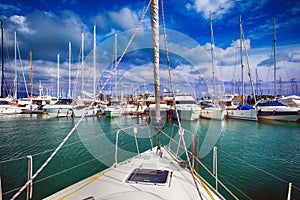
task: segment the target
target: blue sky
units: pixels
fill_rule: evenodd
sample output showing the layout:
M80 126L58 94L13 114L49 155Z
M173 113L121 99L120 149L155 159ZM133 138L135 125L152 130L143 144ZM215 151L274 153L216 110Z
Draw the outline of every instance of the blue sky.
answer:
M184 50L179 38L174 38L180 34L175 33L172 41L168 41L174 48L174 55L172 68L184 77L178 77L178 80L182 79L189 80L193 86L198 87L193 71L201 72L197 66L193 66L188 58L197 57L205 57L209 60L210 44L209 12L212 10L215 47L216 66L220 74L218 78L226 82L241 79L238 49L240 33L238 17L241 13L252 75L255 79L257 69L259 79L263 82L272 81L273 74L272 70L273 18L276 17L277 49L277 79L281 77L282 81L300 80L300 2L295 0L285 0L284 2L277 0L263 0L259 1L249 0L215 0L211 1L205 0L189 0L175 1L164 1L166 27L170 30L175 31L193 40L197 44ZM85 33L85 49L86 55L93 49L93 25L97 26L97 44L100 50L107 39L113 41L113 35L115 31L122 36L124 32L135 28L148 2L147 0L126 1L122 0L102 1L85 1L73 0L53 1L39 0L34 1L22 0L2 0L0 4L0 11L5 27L5 41L7 56L6 60L7 82L11 82L13 75L14 43L14 31L17 31L17 40L21 55L25 76L29 82L28 68L29 50L33 51L33 72L35 92L39 81L42 81L45 90L54 91L56 86L57 54L60 54L62 84L65 91L68 71L68 42L72 42L72 81L74 82L78 74L76 70L80 62L81 32ZM151 54L148 50L138 52L128 53L122 71L122 77L142 77L147 75L143 67L149 67L151 62ZM206 54L196 55L193 50L197 48L207 50ZM147 28L150 24L149 11L142 26ZM142 73L137 75L137 69ZM196 61L194 65L201 65ZM206 70L209 75L209 66ZM245 77L248 77L245 68ZM182 53L175 54L177 50ZM100 75L105 79L105 74Z

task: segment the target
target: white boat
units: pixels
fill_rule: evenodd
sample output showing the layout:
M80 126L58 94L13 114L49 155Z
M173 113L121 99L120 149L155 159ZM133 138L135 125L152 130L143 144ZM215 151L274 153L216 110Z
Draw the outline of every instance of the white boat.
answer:
M211 46L212 64L213 83L213 91L212 106L203 108L200 112L200 117L208 119L221 120L223 120L225 116L226 112L224 109L217 105L219 104L216 103L215 86L215 81L214 57L214 43L213 34L212 19L212 15L210 11L210 23L211 41Z
M44 109L50 117L72 117L73 115L73 109L76 105L77 107L77 102L75 100L68 98L64 99L61 99L54 104L52 105L48 105L44 106Z
M87 101L85 101L85 102L79 105L74 106L73 109L73 117L82 117L85 113L85 116L89 117L94 116L96 116L100 114L103 114L105 109L106 109L106 105L101 103L103 102L102 101L96 100L97 101L91 100Z
M226 110L223 109L219 107L207 107L203 109L200 112L200 117L203 118L217 120L222 120L224 119L226 114Z
M11 104L9 99L5 98L1 98L0 101L0 115L14 114L18 114L22 112L22 109L16 106L12 105Z
M254 104L256 103L255 100L256 98L251 74L250 65L248 61L248 52L246 47L244 35L242 27L241 15L239 21L240 23L240 46L241 66L241 70L242 84L242 88L241 105L234 109L228 109L227 112L227 117L232 119L247 120L253 121L257 121L257 111L255 107L250 105L245 104L244 79L244 71L243 67L244 68L242 52L243 46L246 54L246 57L248 73L250 80L253 98L254 100Z
M278 99L279 101L288 106L292 107L296 107L300 108L300 96L294 95L290 95L292 96L281 97L283 98Z
M133 158L127 160L79 182L65 189L46 198L44 200L63 199L108 199L106 200L121 199L135 200L139 199L148 200L171 199L182 199L186 200L191 199L225 199L218 193L200 177L195 177L195 183L189 170L180 166L180 163L173 159L177 157L166 147L161 149L161 153L162 157L157 154L157 148L147 151ZM197 187L194 186L196 181ZM197 188L200 190L198 194Z
M300 109L295 107L291 107L287 106L280 102L276 100L267 100L269 101L259 102L256 106L256 107L258 111L258 119L261 120L265 119L269 120L286 121L299 121L300 117Z
M119 102L117 101L110 101L107 105L107 106L104 110L104 115L111 118L115 117L119 117L122 116L123 110Z
M196 102L194 98L190 95L176 95L175 97L175 101L176 107L178 111L178 115L179 119L184 120L190 121L194 120L198 120L200 116L200 113L201 109ZM176 111L174 106L170 109L172 109L174 118L177 119L177 116Z
M236 109L239 105L240 99L237 94L224 94L220 99L219 103L218 101L219 106L223 107L226 109L224 110L232 109Z
M43 110L43 107L47 105L51 105L55 104L58 100L58 98L57 97L47 96L37 96L39 97L25 98L18 99L18 105L21 109L22 107L22 112L26 112L25 113L29 112L33 112L41 110Z
M252 121L257 121L257 111L255 107L248 105L241 105L236 108L237 109L227 110L227 117L233 119L247 120Z
M277 100L268 100L261 102L257 103L256 107L258 111L258 119L264 119L282 121L299 121L300 117L300 108L296 107L292 107L288 106ZM274 44L273 42L274 48L274 97L276 97L276 45L276 18L274 18Z

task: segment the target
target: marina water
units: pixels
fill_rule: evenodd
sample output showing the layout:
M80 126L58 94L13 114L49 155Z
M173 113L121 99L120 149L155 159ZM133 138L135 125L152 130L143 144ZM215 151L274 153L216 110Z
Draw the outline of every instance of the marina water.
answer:
M218 147L218 178L240 199L286 199L288 191L288 183L293 182L292 199L300 199L300 123L286 122L255 122L232 120L218 121L199 119L199 121L189 122L182 122L183 127L199 136L199 159L212 171L213 146ZM137 124L143 125L149 123L148 119L132 116L126 116L113 119L102 117L85 118L76 130L55 157L37 177L33 183L33 199L41 199L76 182L94 174L112 165L114 161L114 157L116 132L121 128ZM79 119L67 118L49 118L45 115L22 115L0 116L0 173L2 184L3 199L10 199L27 180L27 155L33 155L33 174L40 167L68 133ZM132 131L128 130L119 137L119 159L121 160L133 155L137 152ZM141 152L150 148L148 137L149 133L147 127L139 128L138 141ZM199 173L203 176L214 186L214 181L201 167ZM167 121L163 130L171 130L173 122ZM162 144L168 144L168 138L161 136ZM154 146L158 138L152 133ZM190 146L192 140L186 140L187 145ZM26 192L18 199L25 199ZM232 198L225 194L228 199Z

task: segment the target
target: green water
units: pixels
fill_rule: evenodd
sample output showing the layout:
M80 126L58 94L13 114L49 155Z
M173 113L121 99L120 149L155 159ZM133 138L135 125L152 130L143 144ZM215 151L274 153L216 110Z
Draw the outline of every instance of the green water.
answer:
M292 198L300 200L300 123L278 122L254 122L231 120L220 121L200 120L196 122L183 122L181 126L199 135L199 158L212 171L212 146L218 146L218 175L221 181L237 196L241 199L286 199L289 181L293 183ZM34 181L33 190L33 199L41 199L78 181L94 174L110 166L114 161L114 145L117 131L121 128L136 124L144 125L147 121L129 116L117 119L99 118L88 118L83 121L55 157L37 177ZM0 116L0 173L2 184L3 199L10 199L26 181L27 175L27 155L33 155L33 168L34 172L38 169L69 132L78 120L70 118L49 119L43 115L15 115L11 116ZM118 162L137 153L132 129L129 129L119 135ZM148 138L148 129L142 125L138 130L139 151L144 151L151 147ZM200 174L214 185L214 180L200 167ZM167 133L171 131L173 122L167 122L164 129ZM157 139L150 125L150 133L153 137L153 142L155 146ZM169 140L162 134L160 138L163 144L168 144ZM187 146L191 147L191 137L185 137ZM25 192L17 199L25 199ZM173 137L178 137L175 130ZM224 194L230 200L232 198Z

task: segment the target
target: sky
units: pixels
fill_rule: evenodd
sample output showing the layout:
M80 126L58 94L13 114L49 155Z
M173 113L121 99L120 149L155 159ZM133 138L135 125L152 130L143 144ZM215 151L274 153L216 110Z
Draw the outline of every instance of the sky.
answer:
M264 93L272 93L273 88L274 54L274 17L276 17L276 65L277 93L294 94L299 94L300 72L300 2L296 0L263 0L259 1L249 0L186 0L176 1L163 1L165 24L167 31L167 39L174 84L174 88L179 91L192 93L197 96L205 96L212 92L211 42L210 21L210 11L212 16L214 47L214 68L219 92L240 92L241 78L240 34L239 15L241 16L245 44L242 48L247 50L249 62L243 49L244 80L249 86L248 65L257 91ZM1 0L0 5L0 16L4 23L5 67L6 93L12 92L15 69L14 60L14 31L16 33L18 51L17 62L18 92L25 93L25 84L29 85L29 51L33 51L33 77L34 93L38 94L38 86L41 81L44 93L57 94L57 55L60 54L60 85L59 90L62 95L66 95L68 90L76 96L80 96L81 81L85 82L84 90L93 93L93 78L96 77L96 90L99 90L107 78L112 66L115 49L117 49L117 57L120 58L124 49L148 4L148 0L137 0L133 1L117 0L108 1L100 0L88 0L84 1L74 0L51 1L41 0L32 1L26 0ZM122 87L121 91L134 91L151 90L152 64L150 21L150 14L148 10L137 37L120 63L118 73L113 76L112 81L120 83ZM161 51L161 77L163 87L168 88L168 69L164 51ZM93 71L91 60L93 45L94 24L96 26L97 52L97 72ZM82 79L81 57L82 33L84 34L84 78ZM106 92L117 89L110 81L105 88ZM69 90L69 59L71 64L71 87ZM166 49L163 45L163 31L160 35L161 40L160 45L161 49ZM71 45L71 59L68 56L69 41ZM250 86L245 91L251 93ZM162 18L160 13L160 28ZM239 86L233 86L233 81Z

